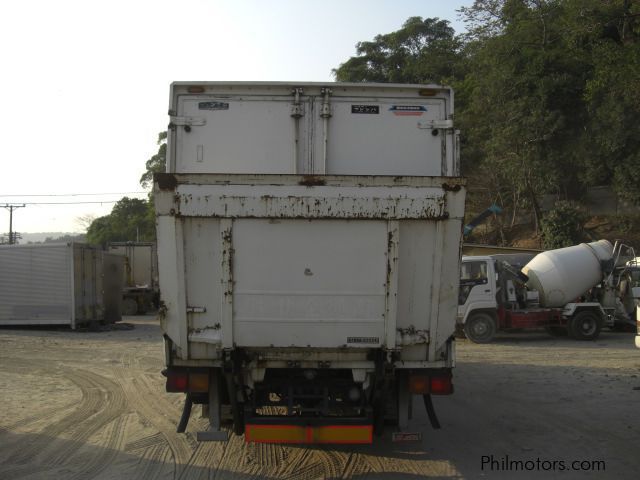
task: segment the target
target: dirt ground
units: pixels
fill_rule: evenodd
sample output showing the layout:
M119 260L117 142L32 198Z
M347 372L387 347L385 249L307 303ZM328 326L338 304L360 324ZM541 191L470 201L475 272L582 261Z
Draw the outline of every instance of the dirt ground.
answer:
M455 373L456 394L433 400L443 429L431 429L419 397L415 397L412 429L424 433L421 443L392 444L388 435L376 439L373 446L307 447L245 444L242 437L232 437L228 443L196 443L195 432L207 428L196 407L186 435L174 433L182 408L183 395L164 393L162 342L158 325L153 317L130 317L115 330L100 332L74 332L62 329L0 329L0 478L111 479L239 479L283 478L296 479L347 478L377 479L442 478L617 478L638 478L640 429L640 351L633 346L633 334L604 332L597 342L578 342L565 338L551 338L542 333L504 335L491 345L476 345L463 340L457 343L458 364Z

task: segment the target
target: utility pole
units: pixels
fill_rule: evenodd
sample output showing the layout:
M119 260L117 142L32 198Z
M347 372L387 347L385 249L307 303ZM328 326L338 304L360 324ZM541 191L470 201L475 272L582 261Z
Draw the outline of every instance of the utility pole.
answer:
M7 204L3 205L4 208L9 210L10 214L9 231L9 243L10 245L15 243L16 237L13 232L12 217L13 219L13 211L18 208L22 208L26 206L25 204Z

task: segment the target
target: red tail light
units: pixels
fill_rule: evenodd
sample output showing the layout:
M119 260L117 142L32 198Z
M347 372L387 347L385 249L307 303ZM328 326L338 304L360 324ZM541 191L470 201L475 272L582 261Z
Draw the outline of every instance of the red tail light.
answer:
M187 392L188 386L188 371L175 371L169 370L167 372L166 391L173 393Z
M427 394L442 395L453 394L453 389L452 376L450 370L438 370L436 371L413 371L409 376L409 391L414 394L419 394L423 395Z
M453 387L452 378L450 374L446 376L430 377L430 393L436 395L447 395L453 393Z

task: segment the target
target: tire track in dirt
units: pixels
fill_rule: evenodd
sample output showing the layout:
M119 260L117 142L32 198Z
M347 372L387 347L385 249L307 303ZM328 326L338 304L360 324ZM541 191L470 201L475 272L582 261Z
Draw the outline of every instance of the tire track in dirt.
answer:
M244 480L247 480L252 478L261 479L269 476L273 477L268 471L264 472L264 467L254 462L247 462L248 443L245 443L244 436L239 436L231 434L227 442L223 453L217 465L212 465L213 480L225 480L231 474L236 474Z
M226 442L201 442L197 444L192 456L187 463L178 478L191 480L200 479L209 479L209 470L212 466L217 464L223 456L227 446Z
M166 445L166 441L164 436L159 432L128 443L124 446L124 450L134 452L138 450L143 450L149 449L158 445Z
M300 453L294 456L286 467L277 472L279 476L293 480L301 480L333 478L342 478L344 468L348 460L348 454L344 454L340 452L331 451L329 447L323 446L307 448L301 446L295 449Z
M69 370L69 379L83 388L83 395L87 390L92 399L89 408L83 410L89 413L89 417L78 422L76 418L68 418L67 424L54 426L48 433L53 436L68 432L72 435L72 440L65 443L64 448L58 448L53 452L43 452L43 456L47 459L46 463L57 465L63 465L71 455L83 445L90 436L124 413L126 402L124 393L118 384L102 376L82 370ZM70 420L74 420L74 425L67 425ZM114 431L113 436L120 435L119 431Z
M92 457L88 464L86 465L69 478L69 480L82 480L95 477L111 465L120 452L124 442L126 427L129 418L125 416L123 417L118 417L115 421L111 423L107 436L107 440L105 444L101 446L100 453Z
M116 374L116 380L120 385L127 399L130 410L138 414L143 421L152 426L158 432L148 437L150 442L156 442L158 433L162 436L171 453L174 467L174 478L179 478L181 474L192 455L193 449L186 436L176 433L176 425L165 417L178 418L179 414L171 403L162 398L162 393L148 383L140 373L124 367L113 367ZM147 463L157 462L164 463L164 456L149 456L145 454L144 458ZM137 441L144 442L144 438Z
M157 444L146 450L144 452L141 463L137 467L133 476L134 478L142 480L150 479L157 479L167 460L167 456L171 453L165 442L164 444Z
M11 467L0 472L7 478L15 478L19 475L29 475L29 464L38 464L52 466L66 464L85 442L89 437L120 416L124 409L125 402L123 391L117 384L106 378L91 372L60 365L53 365L48 370L64 370L65 377L79 387L82 393L82 398L75 409L61 419L48 425L38 434L30 435L28 442L21 441L16 444L11 456ZM25 360L16 360L30 365L36 363ZM48 369L40 362L36 367ZM117 436L120 432L114 431L112 435Z
M49 417L53 414L58 414L66 410L76 408L76 404L70 401L67 405L41 408L39 412L7 424L0 428L0 433L3 430L14 430L19 428L23 428ZM50 374L53 370L40 368L41 364L37 370L31 363L27 364L24 360L13 358L9 359L8 357L1 357L3 366L2 368L4 372L19 374L35 374L39 371ZM17 365L13 362L23 362L23 365ZM59 371L57 376L61 376Z

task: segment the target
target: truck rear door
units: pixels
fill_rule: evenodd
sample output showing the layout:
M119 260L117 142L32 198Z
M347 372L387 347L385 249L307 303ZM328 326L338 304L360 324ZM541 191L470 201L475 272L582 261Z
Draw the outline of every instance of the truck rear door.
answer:
M453 129L447 119L446 105L444 98L428 98L384 97L372 98L356 96L349 92L343 95L335 91L329 99L331 115L326 122L320 115L316 116L314 143L314 163L317 173L337 175L402 175L439 176L454 175ZM314 98L316 111L322 111L323 97ZM373 132L386 132L382 136ZM324 142L327 146L325 155Z
M297 171L297 159L306 156L307 144L300 140L307 135L306 123L292 116L292 95L238 94L204 95L181 95L178 99L178 114L173 116L171 126L176 132L175 158L177 163L171 166L174 172L207 173L291 174Z

